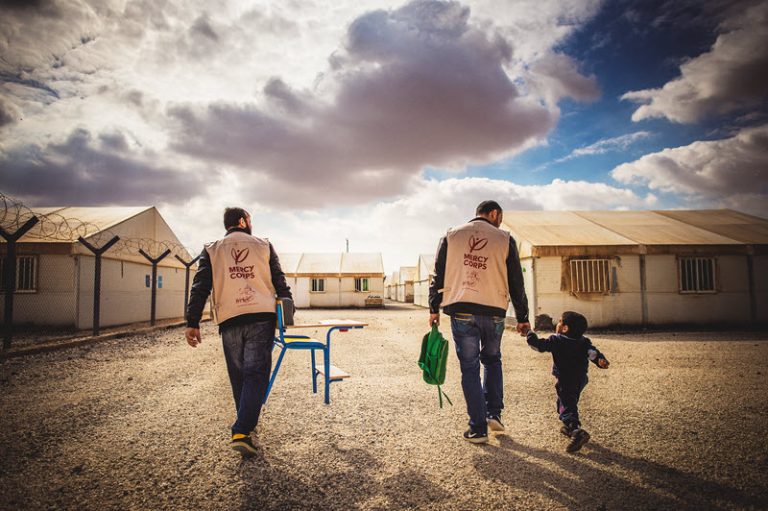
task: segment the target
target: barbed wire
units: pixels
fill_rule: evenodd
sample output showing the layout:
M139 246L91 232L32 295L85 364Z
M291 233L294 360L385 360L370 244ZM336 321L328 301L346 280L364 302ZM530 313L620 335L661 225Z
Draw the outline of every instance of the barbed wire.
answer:
M32 218L37 218L37 224L24 235L25 241L56 241L78 243L81 237L98 248L118 235L109 229L102 229L95 223L63 215L55 211L47 213L36 211L19 201L0 192L0 227L10 234L15 233ZM183 245L169 240L156 240L152 238L140 237L127 238L120 235L120 240L108 251L113 255L140 255L140 249L152 257L158 257L168 249L171 256L177 255L186 261L191 260L198 252ZM0 236L0 243L6 243L4 239Z

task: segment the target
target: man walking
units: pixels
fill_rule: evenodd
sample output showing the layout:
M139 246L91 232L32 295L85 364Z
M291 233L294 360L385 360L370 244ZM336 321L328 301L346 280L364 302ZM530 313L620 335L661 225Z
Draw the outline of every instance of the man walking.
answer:
M504 431L501 415L503 407L503 381L500 345L505 325L505 318L508 305L511 299L516 315L518 333L529 329L528 308L519 256L514 240L508 232L499 229L503 216L502 208L496 201L484 201L477 206L475 218L463 225L451 229L440 241L435 263L435 275L429 290L430 324L439 324L441 304L445 313L451 317L451 327L462 375L462 387L469 417L469 428L464 434L464 439L472 443L488 443L488 428L497 431ZM484 366L483 384L480 380L480 363Z
M227 208L224 213L224 225L227 231L223 238L205 245L200 257L191 290L186 316L186 341L194 348L201 342L199 324L206 301L211 291L214 317L221 334L226 362L238 416L231 429L232 434L231 447L247 457L257 452L250 435L257 425L271 370L271 358L276 322L276 297L292 298L275 249L267 240L252 236L251 216L243 208Z

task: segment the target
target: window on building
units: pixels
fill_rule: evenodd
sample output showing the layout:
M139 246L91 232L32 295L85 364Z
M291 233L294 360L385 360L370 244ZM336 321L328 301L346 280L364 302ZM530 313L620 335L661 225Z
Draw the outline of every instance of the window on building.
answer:
M716 270L715 259L710 257L682 257L678 259L679 291L682 293L712 293L716 292Z
M571 291L574 293L606 293L610 291L610 265L608 259L576 259L570 261L570 271Z
M15 291L19 293L28 293L37 291L37 283L38 261L37 256L18 256L16 265L15 286ZM4 273L5 256L0 257L0 290L5 290Z
M311 282L311 291L320 293L325 292L325 279L319 278L313 278Z
M369 290L369 279L367 278L355 278L355 291L360 292L368 292Z

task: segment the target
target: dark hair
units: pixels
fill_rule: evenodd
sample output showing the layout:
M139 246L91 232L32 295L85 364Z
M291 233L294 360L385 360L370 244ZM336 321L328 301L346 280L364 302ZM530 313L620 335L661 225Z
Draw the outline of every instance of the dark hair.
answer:
M493 211L502 211L502 209L498 202L491 200L487 200L482 202L477 206L476 211L476 215L483 215L488 214Z
M583 336L588 327L588 323L586 317L577 312L571 311L567 311L562 313L562 321L564 325L568 326L568 331L566 335L569 337L577 339Z
M225 208L223 218L225 228L228 229L238 226L240 219L245 219L249 216L247 211L245 209L237 207L229 207Z

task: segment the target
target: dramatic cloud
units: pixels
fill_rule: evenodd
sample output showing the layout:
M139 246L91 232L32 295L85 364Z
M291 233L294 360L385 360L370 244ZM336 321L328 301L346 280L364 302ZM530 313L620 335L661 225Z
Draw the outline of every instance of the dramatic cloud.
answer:
M768 124L760 127L744 129L734 137L721 140L695 142L687 146L669 149L646 155L636 161L620 165L612 171L612 176L621 183L646 185L652 189L670 193L683 194L700 208L703 203L726 206L749 211L764 215L768 214Z
M514 223L514 210L603 209L646 208L652 206L652 198L641 197L629 190L601 183L555 180L545 185L527 186L504 180L481 178L451 178L445 180L417 179L410 183L408 192L398 199L336 210L328 209L319 211L291 210L254 204L244 199L242 190L217 189L204 199L213 212L209 215L198 215L194 224L189 223L189 208L195 206L191 203L164 207L161 211L185 243L195 248L222 235L221 212L226 205L243 204L252 214L255 233L269 238L279 252L339 252L344 250L346 238L350 240L351 251L360 252L383 252L385 267L390 270L400 266L415 264L418 254L434 252L438 241L450 226L465 222L472 218L477 204L486 199L497 199L507 212L506 217Z
M5 125L10 124L19 120L20 114L20 110L9 100L0 96L0 128Z
M571 160L578 157L603 154L615 151L622 151L627 149L633 144L640 140L650 137L652 133L645 131L640 131L606 139L600 140L594 143L584 147L575 149L571 153L564 157L555 161L559 163Z
M277 78L270 81L264 89L264 105L216 103L207 107L179 105L169 111L178 123L172 147L193 156L234 165L269 179L271 192L257 197L277 201L322 187L323 194L302 195L302 200L319 205L344 196L348 202L402 191L405 183L424 166L462 168L468 163L487 163L539 142L556 123L558 111L544 107L535 96L522 96L506 71L514 51L508 42L491 29L471 23L469 9L456 2L417 0L393 11L377 10L359 17L350 25L343 50L332 55L331 68L313 93L294 90ZM581 77L566 56L556 56L542 62L539 77L549 76L553 100L570 93L579 99L595 97L594 79ZM564 64L558 75L556 63ZM247 184L247 172L240 175Z
M203 179L201 174L181 173L171 168L156 165L159 158L157 154L131 155L129 143L122 133L101 134L97 142L87 130L75 130L63 143L53 143L43 147L31 145L0 156L0 189L32 205L57 205L74 204L86 206L91 205L150 205L167 202L179 202L199 193Z
M659 88L628 92L621 98L643 104L631 116L634 121L664 117L677 123L694 123L709 115L719 115L762 104L768 95L768 2L740 2L748 7L739 10L720 25L720 34L710 50L680 65L681 76Z

